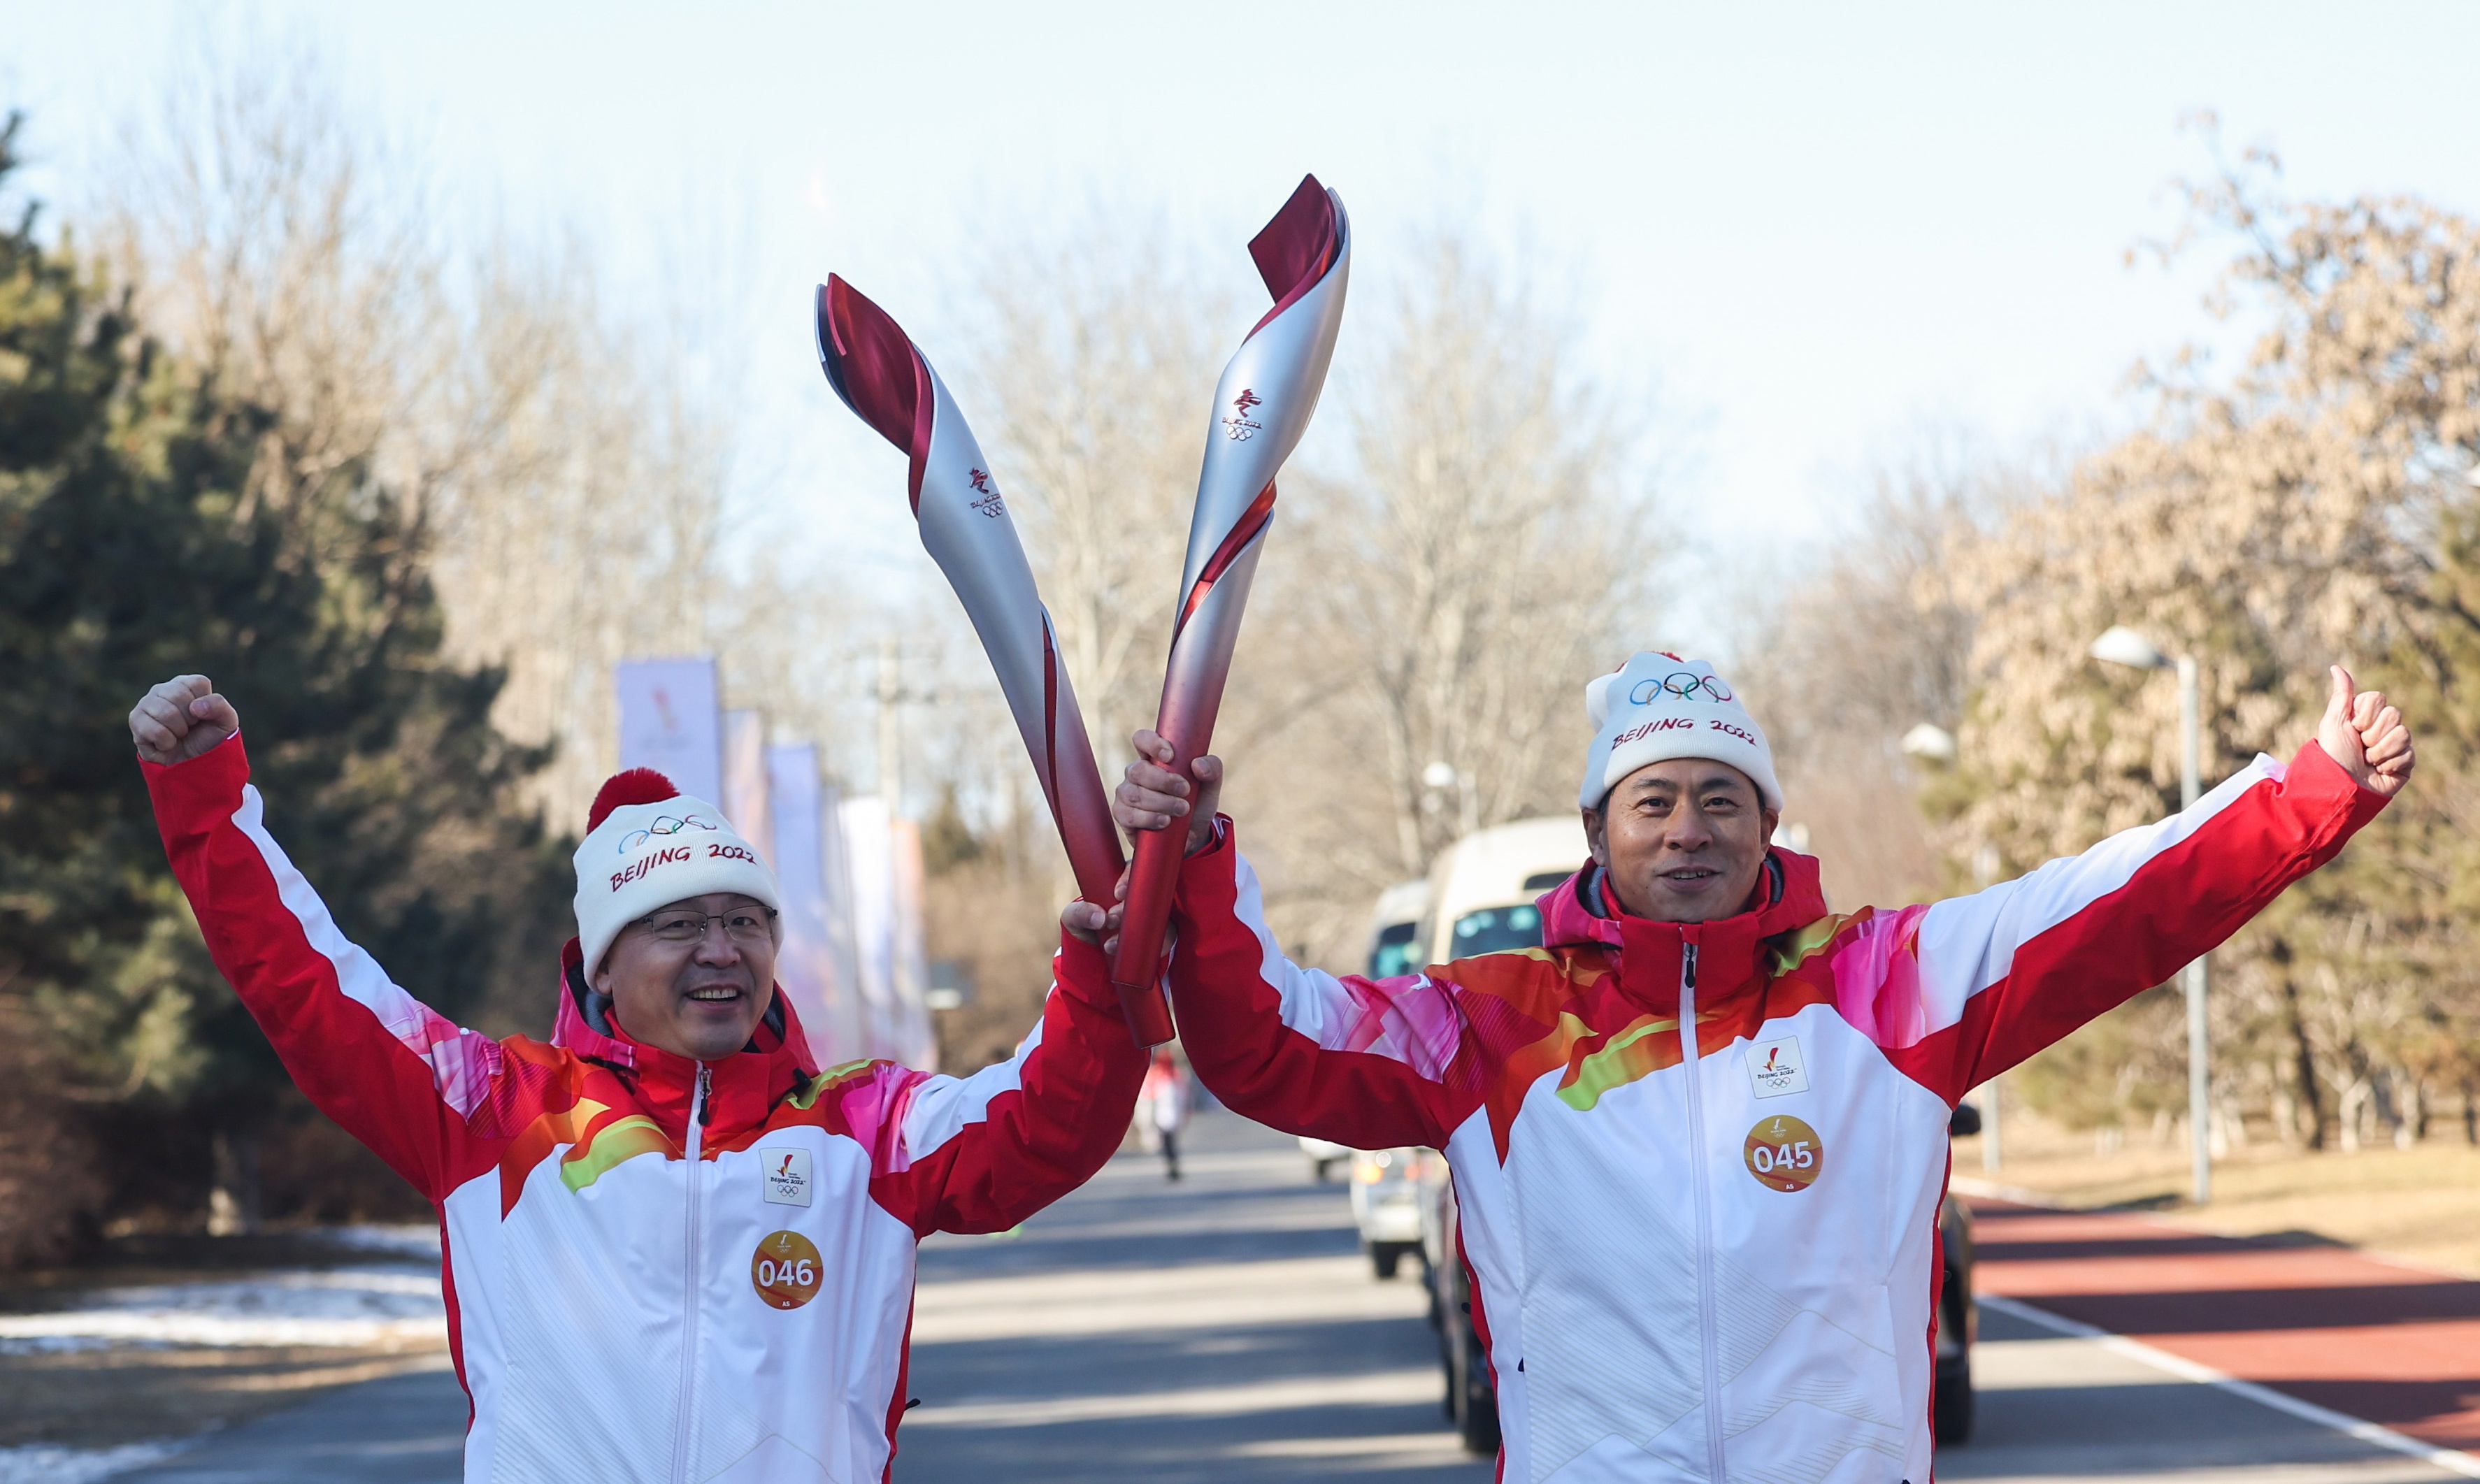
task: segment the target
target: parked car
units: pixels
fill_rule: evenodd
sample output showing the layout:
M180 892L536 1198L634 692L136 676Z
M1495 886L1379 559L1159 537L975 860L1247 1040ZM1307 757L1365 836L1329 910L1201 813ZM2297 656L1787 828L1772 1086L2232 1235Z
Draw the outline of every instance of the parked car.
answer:
M1330 1171L1335 1165L1351 1161L1356 1152L1349 1146L1306 1136L1300 1136L1297 1142L1308 1160L1313 1180L1321 1185L1329 1180Z
M1441 963L1480 955L1539 947L1543 937L1537 896L1566 881L1590 856L1579 819L1568 816L1520 821L1469 834L1436 857L1429 882L1429 902L1416 935L1427 962ZM1454 1189L1442 1156L1432 1155L1434 1174L1423 1184L1422 1246L1429 1281L1431 1317L1438 1336L1445 1383L1444 1409L1469 1451L1494 1453L1501 1443L1490 1360L1472 1320L1469 1275L1460 1251Z
M1470 1277L1460 1250L1452 1178L1435 1181L1423 1207L1422 1239L1429 1280L1431 1319L1437 1335L1444 1384L1443 1410L1469 1452L1494 1454L1501 1445L1492 1365L1472 1320Z
M1416 934L1430 896L1430 883L1425 880L1395 883L1383 890L1373 910L1365 973L1372 979L1382 979L1415 971L1425 965ZM1354 1159L1357 1151L1331 1141L1302 1136L1298 1142L1310 1163L1312 1179L1321 1184L1327 1181L1333 1166Z
M1950 1191L1943 1197L1938 1218L1943 1265L1936 1348L1933 1419L1936 1441L1942 1444L1966 1442L1974 1426L1975 1399L1970 1352L1976 1340L1977 1308L1974 1293L1974 1244L1970 1209ZM1949 1121L1950 1138L1968 1137L1980 1132L1981 1119L1974 1104L1959 1104Z
M1424 1148L1406 1147L1358 1153L1355 1160L1350 1200L1363 1248L1371 1262L1375 1277L1382 1281L1396 1276L1402 1258L1409 1256L1425 1261L1422 1206L1432 1196L1430 1186L1443 1181L1443 1157ZM1439 1165L1438 1176L1430 1176L1429 1165Z
M1458 1215L1453 1184L1441 1156L1433 1155L1439 1176L1424 1183L1429 1196L1422 1204L1422 1245L1428 1268L1431 1321L1437 1334L1444 1383L1443 1408L1468 1450L1483 1454L1495 1453L1500 1443L1493 1374L1489 1358L1472 1319L1470 1279L1458 1242ZM1970 1358L1977 1328L1972 1223L1968 1207L1948 1192L1937 1215L1943 1266L1935 1359L1933 1427L1939 1445L1967 1441L1974 1425L1975 1396ZM1980 1117L1975 1106L1962 1104L1950 1118L1951 1139L1979 1133Z

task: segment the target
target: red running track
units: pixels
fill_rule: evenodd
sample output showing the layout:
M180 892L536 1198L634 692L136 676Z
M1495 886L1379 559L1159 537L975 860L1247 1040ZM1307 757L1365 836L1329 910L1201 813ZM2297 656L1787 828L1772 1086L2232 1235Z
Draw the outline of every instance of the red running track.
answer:
M2063 1212L1969 1196L1976 1220L1976 1288L2130 1338L2227 1373L2441 1446L2469 1450L2480 1447L2480 1284L2374 1258L2306 1233L2237 1240L2200 1233L2141 1214Z

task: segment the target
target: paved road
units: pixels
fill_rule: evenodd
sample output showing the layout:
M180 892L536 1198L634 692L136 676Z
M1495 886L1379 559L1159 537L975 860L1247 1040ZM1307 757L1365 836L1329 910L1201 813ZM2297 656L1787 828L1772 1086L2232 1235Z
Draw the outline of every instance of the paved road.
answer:
M116 1484L455 1484L460 1478L467 1402L443 1356L441 1368L342 1388L304 1405L263 1417L220 1434L161 1465L116 1476Z
M1342 1185L1313 1186L1296 1143L1224 1113L1192 1124L1185 1180L1168 1186L1155 1162L1124 1157L1013 1240L937 1238L924 1245L911 1389L923 1401L901 1428L897 1478L916 1481L1225 1481L1235 1484L1354 1476L1408 1484L1485 1484L1491 1465L1466 1455L1443 1422L1435 1346L1414 1264L1393 1282L1378 1283L1357 1247Z
M921 1400L903 1426L896 1478L917 1484L979 1481L1285 1481L1350 1476L1378 1484L1483 1483L1490 1466L1463 1455L1441 1425L1432 1341L1413 1282L1376 1283L1356 1252L1343 1188L1312 1186L1291 1141L1218 1113L1194 1126L1190 1180L1168 1186L1154 1164L1129 1156L1011 1239L938 1237L924 1246L911 1392ZM1976 1440L1940 1455L1941 1477L1992 1481L2109 1480L2111 1484L2423 1484L2457 1474L2168 1372L2099 1343L1990 1310L1976 1365L1983 1389ZM170 1463L122 1478L132 1484L451 1484L465 1402L444 1371L352 1387L219 1436Z
M2178 1375L2103 1346L1984 1306L1976 1367L1977 1426L1969 1444L1940 1450L1938 1478L2017 1484L2080 1479L2119 1481L2157 1480L2187 1484L2420 1484L2463 1476Z

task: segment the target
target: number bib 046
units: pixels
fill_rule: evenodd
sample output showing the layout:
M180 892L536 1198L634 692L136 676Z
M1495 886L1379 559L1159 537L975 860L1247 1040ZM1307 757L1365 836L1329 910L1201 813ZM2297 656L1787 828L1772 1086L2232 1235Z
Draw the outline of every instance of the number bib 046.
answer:
M1806 1189L1817 1180L1822 1169L1823 1152L1821 1141L1812 1127L1799 1118L1788 1115L1772 1115L1760 1120L1748 1133L1744 1153L1748 1169L1758 1181L1772 1190L1793 1193Z
M752 1259L752 1281L760 1296L772 1307L788 1310L803 1306L815 1296L821 1280L819 1252L811 1241L798 1233L784 1229L763 1237Z

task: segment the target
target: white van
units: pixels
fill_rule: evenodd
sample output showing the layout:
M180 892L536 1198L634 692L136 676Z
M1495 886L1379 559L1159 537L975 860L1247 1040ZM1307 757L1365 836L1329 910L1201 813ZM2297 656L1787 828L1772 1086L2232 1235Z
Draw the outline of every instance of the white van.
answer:
M1430 904L1417 936L1426 947L1425 964L1440 964L1491 952L1540 946L1543 927L1535 899L1575 873L1590 858L1580 817L1572 815L1522 820L1471 833L1440 855L1430 878Z
M1426 879L1390 884L1382 894L1373 910L1365 973L1370 979L1382 979L1417 971L1426 965L1421 957L1420 922L1429 901L1430 883ZM1310 1163L1313 1178L1323 1184L1332 1166L1354 1158L1356 1151L1330 1141L1302 1136L1298 1141ZM1356 1209L1361 1194L1356 1186Z
M1535 899L1577 871L1590 857L1580 818L1570 817L1522 820L1471 833L1440 854L1427 882L1400 883L1384 890L1373 912L1367 976L1382 979L1485 953L1540 946L1543 927ZM1316 1180L1325 1182L1330 1168L1356 1154L1340 1145L1304 1136L1299 1139ZM1379 1233L1365 1220L1362 1233L1382 1276L1393 1271L1392 1255L1405 1240L1392 1232Z
M1430 902L1431 883L1425 879L1390 884L1382 894L1373 912L1368 961L1364 972L1370 979L1382 979L1416 972L1426 966L1420 956L1419 927Z

